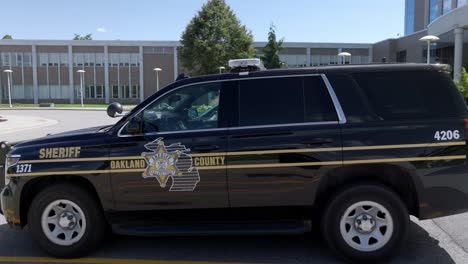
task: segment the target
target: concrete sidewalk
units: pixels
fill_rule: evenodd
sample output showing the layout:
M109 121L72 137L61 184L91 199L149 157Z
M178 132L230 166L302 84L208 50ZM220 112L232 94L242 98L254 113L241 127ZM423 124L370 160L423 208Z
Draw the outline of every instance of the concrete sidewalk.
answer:
M0 141L1 139L1 135L18 132L24 130L43 127L53 125L58 123L58 120L49 119L37 116L31 116L15 115L5 114L4 112L0 115L8 121L0 122Z

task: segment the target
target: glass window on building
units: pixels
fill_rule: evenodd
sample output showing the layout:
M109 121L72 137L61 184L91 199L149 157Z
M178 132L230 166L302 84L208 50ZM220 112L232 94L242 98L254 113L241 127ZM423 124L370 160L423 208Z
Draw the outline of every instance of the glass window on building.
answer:
M133 85L132 87L132 91L131 98L139 98L139 96L140 86L138 85Z
M95 56L95 65L98 66L104 66L104 53L96 53Z
M130 60L131 66L139 66L139 54L137 53L133 53L131 54L130 55Z
M444 14L450 11L451 9L452 11L452 0L443 0L442 5L443 3L443 7L442 10L443 14Z
M468 0L458 0L457 5L457 7L460 7L468 4Z
M439 15L438 10L438 0L430 0L430 6L429 23L430 23L436 19Z
M30 53L23 53L23 66L27 67L31 67L32 65L32 54Z
M73 53L74 66L83 66L84 62L84 57L82 53L75 53L74 55Z
M87 66L94 66L95 64L95 54L93 53L88 53L84 54L84 65Z
M60 53L60 65L64 67L67 67L68 65L68 54L66 53Z
M119 98L119 86L117 85L113 85L112 88L112 98Z
M405 30L404 34L407 35L412 34L414 31L414 21L415 9L415 5L414 0L406 0L405 3Z
M109 56L110 61L109 63L110 65L108 66L118 66L119 64L119 54L117 53L110 53Z
M39 65L42 66L47 66L48 64L48 54L46 53L39 53Z
M59 53L50 53L48 54L49 56L49 61L48 65L51 66L58 66L60 62L60 57Z
M121 86L121 94L120 98L130 98L130 86L127 84Z
M122 66L129 66L130 64L130 54L128 53L121 53L119 57L119 65Z
M96 86L96 98L104 98L104 87L103 85L100 85Z
M46 85L39 85L39 99L48 99L50 98L49 87Z

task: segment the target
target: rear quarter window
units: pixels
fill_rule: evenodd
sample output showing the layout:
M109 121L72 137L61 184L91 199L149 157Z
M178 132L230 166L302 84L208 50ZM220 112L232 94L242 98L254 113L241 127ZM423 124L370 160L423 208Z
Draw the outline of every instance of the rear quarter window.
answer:
M429 118L443 118L460 117L466 115L466 107L460 95L453 82L446 73L432 71L406 71L402 72L380 72L358 73L352 75L362 90L372 111L380 118L386 120L399 120Z

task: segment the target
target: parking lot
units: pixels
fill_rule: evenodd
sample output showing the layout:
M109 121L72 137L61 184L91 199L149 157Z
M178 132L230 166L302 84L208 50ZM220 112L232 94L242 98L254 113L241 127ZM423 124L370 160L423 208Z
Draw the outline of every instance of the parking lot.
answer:
M196 237L157 237L153 238L129 237L114 235L108 238L102 248L91 256L83 259L62 261L49 258L41 252L31 239L27 231L12 230L5 223L4 218L0 216L0 263L10 263L14 262L29 263L164 263L312 263L320 262L339 263L336 257L329 251L321 237L316 234L281 236L222 236ZM399 254L391 263L468 263L468 213L434 220L419 221L412 218L411 230L408 241ZM0 140L16 141L36 138L48 134L92 126L111 124L117 120L107 117L105 111L39 110L0 110L0 115L11 116L37 117L49 120L56 120L44 126L6 133L1 132L2 123L0 123Z

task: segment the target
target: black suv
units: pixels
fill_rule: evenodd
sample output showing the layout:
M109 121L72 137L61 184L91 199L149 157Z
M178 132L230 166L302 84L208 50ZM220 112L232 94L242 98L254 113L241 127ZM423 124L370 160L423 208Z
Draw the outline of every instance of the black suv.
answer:
M45 251L56 257L74 257L86 254L99 246L109 226L115 233L141 235L167 235L174 234L306 232L315 226L320 226L324 237L333 249L353 260L374 260L390 255L405 238L408 232L410 215L425 219L465 212L468 207L468 170L466 158L467 107L443 65L379 65L341 66L232 73L179 80L148 98L112 126L93 128L50 136L14 145L6 156L6 184L1 195L2 210L8 222L17 227L29 225L32 236ZM117 115L110 107L110 115Z

